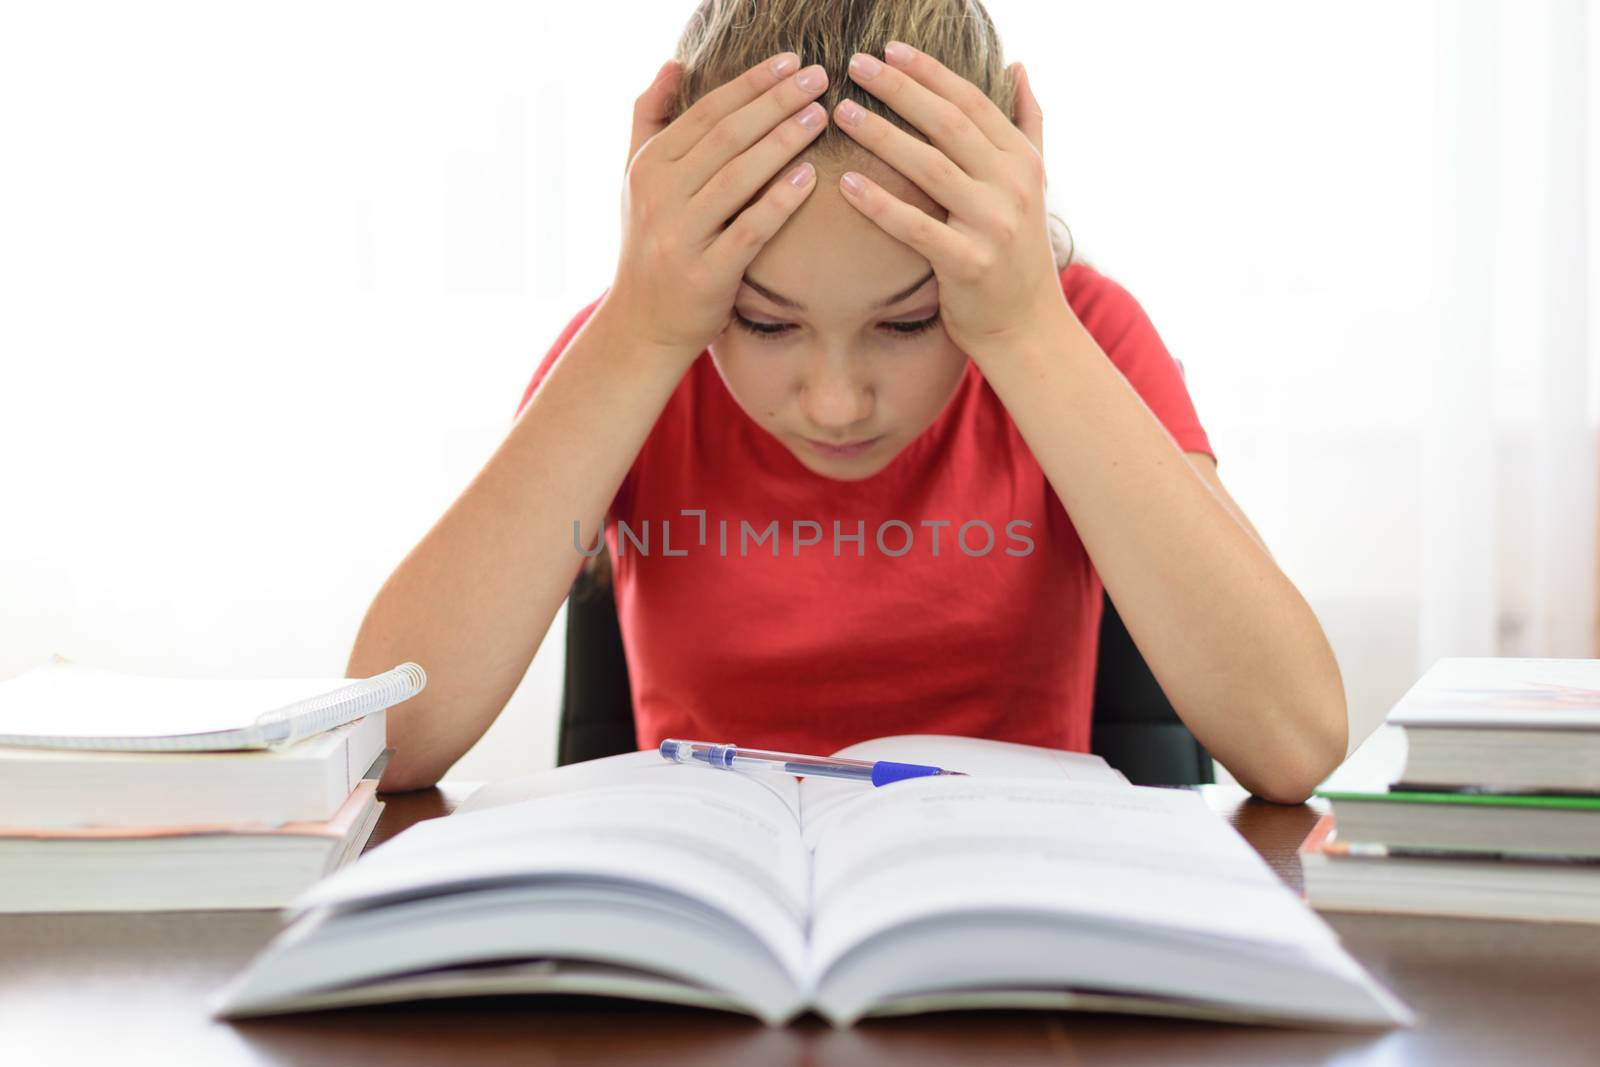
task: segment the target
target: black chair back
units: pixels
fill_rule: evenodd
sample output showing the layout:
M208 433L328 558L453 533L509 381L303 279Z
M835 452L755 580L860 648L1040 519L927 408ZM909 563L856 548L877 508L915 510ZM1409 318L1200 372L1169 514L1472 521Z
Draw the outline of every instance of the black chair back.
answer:
M1212 760L1174 711L1107 597L1101 627L1091 731L1091 749L1138 785L1192 785L1214 781ZM637 749L629 676L612 587L598 585L586 572L580 575L568 596L565 671L557 755L561 765Z

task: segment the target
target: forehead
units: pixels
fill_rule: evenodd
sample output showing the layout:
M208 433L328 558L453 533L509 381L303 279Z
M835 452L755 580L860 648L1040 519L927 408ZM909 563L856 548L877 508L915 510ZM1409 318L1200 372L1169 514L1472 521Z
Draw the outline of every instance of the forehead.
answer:
M863 311L875 308L882 299L921 279L931 269L927 259L883 230L849 203L838 188L838 177L848 169L859 171L910 206L943 222L948 213L914 184L873 156L826 168L818 164L816 186L803 205L791 216L752 261L746 274L766 287L799 302L812 311ZM931 283L924 292L936 291Z

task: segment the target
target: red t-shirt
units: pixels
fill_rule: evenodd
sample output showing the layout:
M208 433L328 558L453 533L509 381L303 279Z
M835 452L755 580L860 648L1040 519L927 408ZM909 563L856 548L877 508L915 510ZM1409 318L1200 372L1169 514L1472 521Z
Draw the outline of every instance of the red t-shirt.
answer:
M1000 401L971 360L955 392L935 421L876 474L858 482L837 481L812 472L736 405L706 351L702 352L668 401L615 497L606 528L640 747L674 736L822 754L871 737L907 733L955 733L1087 752L1103 587L1061 502ZM1184 451L1212 452L1176 364L1141 307L1125 289L1086 264L1074 263L1060 275L1065 296L1076 315ZM600 298L571 320L539 365L523 399L523 406Z

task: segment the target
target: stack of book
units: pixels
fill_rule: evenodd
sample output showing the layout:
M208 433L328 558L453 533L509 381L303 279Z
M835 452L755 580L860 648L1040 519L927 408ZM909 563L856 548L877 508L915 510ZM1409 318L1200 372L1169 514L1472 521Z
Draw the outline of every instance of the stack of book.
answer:
M278 908L361 852L378 818L376 781L385 760L385 709L419 692L426 681L421 668L409 663L368 679L223 680L160 678L99 669L58 656L0 686L0 912L38 912Z
M1600 660L1474 658L1438 660L1396 706L1388 720L1404 728L1409 749L1404 770L1384 793L1324 792L1333 807L1301 850L1308 899L1318 909L1404 912L1509 919L1600 922Z

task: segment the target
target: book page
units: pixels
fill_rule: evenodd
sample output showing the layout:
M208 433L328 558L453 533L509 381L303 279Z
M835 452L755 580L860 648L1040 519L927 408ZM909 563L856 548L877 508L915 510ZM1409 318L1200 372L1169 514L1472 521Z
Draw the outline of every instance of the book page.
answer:
M523 783L531 798L480 807L416 824L311 889L293 907L374 905L393 899L425 897L483 885L589 883L629 884L677 895L727 915L768 946L794 975L803 965L809 892L809 859L792 812L779 793L752 776L668 763L652 753L633 753L652 756L655 762L618 758L605 768L579 764L556 786Z
M668 762L654 749L619 754L489 783L476 790L455 811L460 814L546 796L577 791L605 785L638 784L646 785L702 781L702 775L747 777L749 785L768 792L786 808L798 824L800 804L798 782L793 776L776 773L744 773ZM714 778L709 784L712 789L718 787ZM683 771L693 772L687 778ZM737 786L741 793L746 786Z
M987 739L944 735L907 735L878 738L852 745L832 754L839 757L872 761L883 760L925 764L984 778L998 776L1127 785L1127 779L1099 756ZM850 804L871 795L876 788L862 783L807 777L799 786L801 820L807 843L814 847L826 824Z
M1190 791L1026 779L940 777L911 780L878 790L829 821L813 857L813 966L819 971L860 941L898 924L936 916L974 911L1054 914L1101 923L1122 924L1186 935L1274 945L1337 946L1335 935L1290 892L1242 838Z

